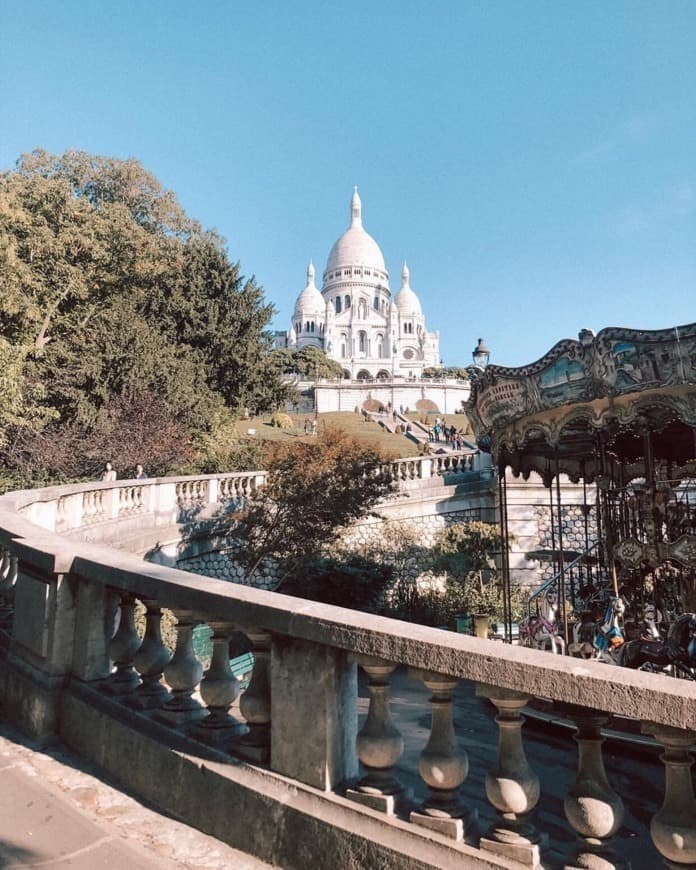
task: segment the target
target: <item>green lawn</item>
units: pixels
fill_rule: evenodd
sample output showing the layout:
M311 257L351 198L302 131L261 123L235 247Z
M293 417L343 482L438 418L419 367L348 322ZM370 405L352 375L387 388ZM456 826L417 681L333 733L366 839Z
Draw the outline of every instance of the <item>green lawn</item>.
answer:
M397 457L410 457L418 455L418 446L401 434L389 434L375 422L365 420L362 415L351 412L331 412L317 415L319 428L328 423L335 424L364 442L375 445ZM256 430L253 437L266 441L277 441L297 439L297 438L311 440L311 435L304 436L304 422L305 418L311 423L313 415L291 414L290 416L294 423L294 428L290 430L282 430L270 424L271 416L255 417L249 420L238 420L237 431L240 436L247 436L249 428Z

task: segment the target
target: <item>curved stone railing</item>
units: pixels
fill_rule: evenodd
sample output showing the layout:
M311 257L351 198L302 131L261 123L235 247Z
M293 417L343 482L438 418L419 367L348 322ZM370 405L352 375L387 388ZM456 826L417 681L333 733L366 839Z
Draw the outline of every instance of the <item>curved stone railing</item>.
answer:
M676 865L696 862L696 808L689 771L696 728L696 684L577 660L410 624L197 576L145 562L128 553L65 537L64 531L108 521L125 524L145 511L165 524L190 505L207 506L219 499L223 479L228 492L258 485L258 474L77 485L0 496L0 623L4 652L0 659L0 688L4 713L37 737L59 733L67 742L163 808L280 866L325 867L327 842L344 854L331 860L337 866L387 866L542 866L543 842L532 813L547 782L531 768L525 755L521 711L531 698L541 694L577 724L578 776L563 802L567 821L579 840L569 866L623 866L610 849L612 835L621 827L624 804L603 771L601 726L611 713L635 718L664 747L665 787L663 807L654 809L651 832L656 851ZM476 806L463 804L459 790L467 776L468 762L454 731L451 696L459 680L475 681L479 695L489 699L497 710L498 759L486 774L482 802L488 801L497 812L497 821L481 836L475 825ZM397 769L405 746L390 711L389 680L397 666L407 666L430 690L431 725L417 768L429 794L420 806L409 806ZM229 637L235 629L244 632L254 652L253 677L244 692L229 667ZM309 825L303 836L321 837L322 848L314 858L275 834L280 813ZM205 673L191 642L195 625L212 628L213 657ZM370 701L366 722L358 733L356 665L367 674ZM162 607L173 611L178 621L173 657L161 640ZM144 610L144 638L135 630L135 602ZM196 799L172 785L180 780L188 789L200 782L201 793ZM346 843L346 830L354 830L356 842ZM645 866L658 866L656 852Z

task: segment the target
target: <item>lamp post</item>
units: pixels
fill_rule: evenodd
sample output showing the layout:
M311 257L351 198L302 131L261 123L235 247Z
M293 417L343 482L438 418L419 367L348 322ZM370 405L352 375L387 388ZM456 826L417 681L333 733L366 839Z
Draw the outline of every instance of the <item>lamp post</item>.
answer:
M472 353L474 365L477 369L485 369L488 364L490 353L482 338L479 338L477 344Z
M397 344L394 340L392 348L392 371L391 388L392 395L391 399L392 413L393 416L395 409L395 386L394 382L395 374L395 365L396 355L398 351Z

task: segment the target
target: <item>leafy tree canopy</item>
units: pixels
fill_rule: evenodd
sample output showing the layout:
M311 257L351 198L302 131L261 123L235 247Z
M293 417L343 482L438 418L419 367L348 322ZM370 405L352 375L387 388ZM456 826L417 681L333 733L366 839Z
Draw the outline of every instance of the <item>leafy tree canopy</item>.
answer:
M41 479L67 475L66 463L52 463L50 452L38 445L67 440L66 449L76 460L68 464L75 477L92 473L90 455L102 446L105 432L114 433L113 445L123 444L130 431L126 409L151 407L159 420L172 419L179 433L165 444L140 445L149 456L168 456L173 468L191 461L191 445L197 434L209 431L218 408L268 410L282 403L286 390L271 357L268 327L273 311L253 277L247 279L227 255L223 239L187 216L173 195L134 159L122 160L70 151L58 156L39 150L22 156L14 170L0 173L0 366L2 375L0 410L0 467L20 472L23 462L30 478L40 468ZM156 441L160 435L150 427L150 437Z
M289 348L275 349L272 353L273 364L283 373L294 373L305 379L324 378L341 378L343 374L343 367L336 361L328 357L324 350L311 346L306 346L296 351Z
M268 476L265 484L250 496L244 510L232 518L237 524L234 529L238 544L236 556L246 571L247 579L252 579L255 573L271 562L279 564L282 578L280 584L293 577L298 578L303 568L325 556L339 531L369 513L394 487L391 478L379 472L387 458L376 449L365 445L338 427L328 426L311 442L280 442L272 448L266 462Z
M439 366L441 367L426 367L423 371L423 378L449 378L454 379L467 380L469 377L466 367L455 366L445 367Z

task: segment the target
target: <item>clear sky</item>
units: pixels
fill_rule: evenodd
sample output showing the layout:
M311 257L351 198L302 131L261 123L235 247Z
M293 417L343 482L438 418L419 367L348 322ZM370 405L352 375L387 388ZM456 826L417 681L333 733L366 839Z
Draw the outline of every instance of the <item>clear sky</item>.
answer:
M331 244L347 226L352 184L359 184L365 226L382 247L396 292L403 258L410 262L412 286L421 297L428 327L441 331L441 354L446 364L467 364L477 336L485 337L497 364L518 365L537 359L560 338L576 336L578 328L620 325L657 329L696 320L696 3L691 0L549 0L313 2L94 0L0 0L0 168L10 168L20 153L40 146L57 153L69 148L122 157L135 156L177 195L189 214L224 235L246 274L255 274L279 312L273 326L286 329L311 256L322 273Z

